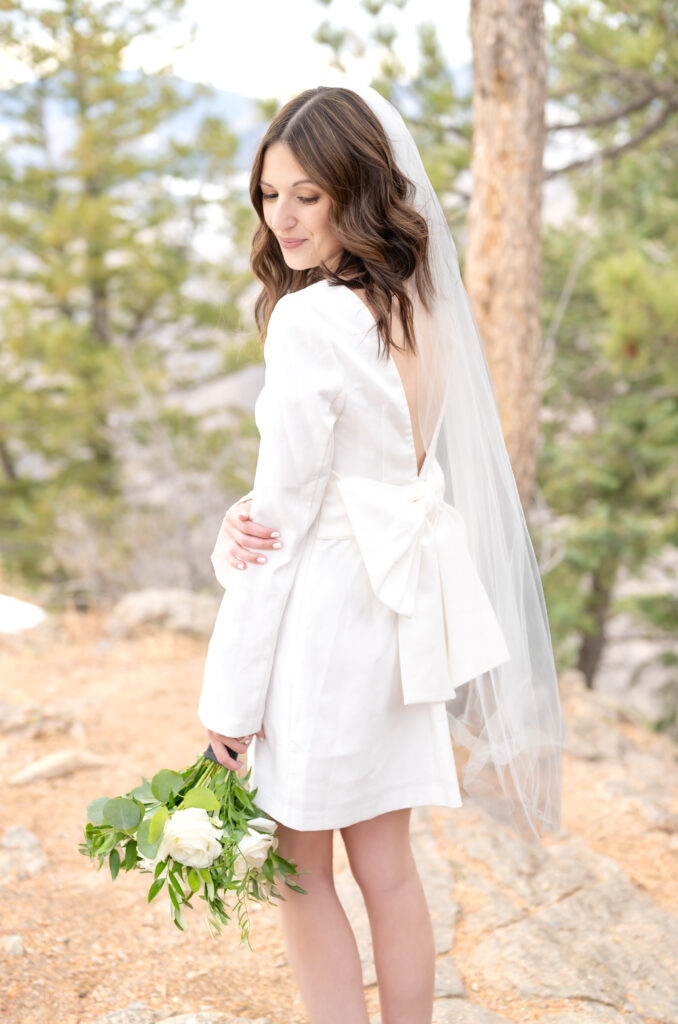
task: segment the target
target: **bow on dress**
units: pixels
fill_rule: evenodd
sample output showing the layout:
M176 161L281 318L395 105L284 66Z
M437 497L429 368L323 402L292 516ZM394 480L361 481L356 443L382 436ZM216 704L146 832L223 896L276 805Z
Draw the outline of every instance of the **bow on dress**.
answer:
M467 546L465 523L459 511L443 500L444 478L441 467L434 460L430 474L409 484L390 484L367 477L334 475L352 531L358 544L375 595L398 614L397 622L403 695L405 704L452 700L457 686L510 659L504 635Z

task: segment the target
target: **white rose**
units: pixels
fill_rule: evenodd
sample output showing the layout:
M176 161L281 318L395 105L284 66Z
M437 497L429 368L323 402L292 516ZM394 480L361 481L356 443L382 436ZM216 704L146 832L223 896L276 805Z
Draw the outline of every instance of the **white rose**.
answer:
M240 852L234 864L234 870L236 877L243 878L249 868L261 868L266 859L270 848L276 849L279 841L275 836L250 828L237 845ZM268 819L252 819L252 821L268 821Z
M208 812L203 808L191 808L176 810L166 821L155 861L164 860L167 856L184 865L196 868L208 868L222 853L220 824L209 817Z
M248 824L249 831L254 829L260 832L265 832L270 834L274 833L277 827L277 822L269 818L259 817L255 818L249 819Z

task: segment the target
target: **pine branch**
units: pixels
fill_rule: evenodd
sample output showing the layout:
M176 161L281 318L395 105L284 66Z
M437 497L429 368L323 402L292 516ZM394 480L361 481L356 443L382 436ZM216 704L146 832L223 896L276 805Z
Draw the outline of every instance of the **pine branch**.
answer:
M661 96L660 90L653 90L621 107L604 114L581 119L576 122L567 123L563 122L545 126L548 132L574 130L605 126L646 107L650 103Z
M605 147L586 158L573 161L563 166L545 172L544 179L548 180L575 169L579 169L589 166L599 158L605 160L617 157L639 146L658 131L678 109L678 99L666 104L656 117L650 121L639 131L629 138L626 142Z

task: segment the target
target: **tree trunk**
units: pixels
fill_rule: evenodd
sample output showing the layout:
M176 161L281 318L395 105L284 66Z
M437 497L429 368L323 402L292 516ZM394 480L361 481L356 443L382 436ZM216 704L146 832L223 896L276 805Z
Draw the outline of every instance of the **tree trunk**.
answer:
M593 632L582 632L576 667L583 673L586 686L592 690L594 683L594 679L606 642L606 629L613 589L619 567L616 559L606 559L593 572L591 579L591 587L585 612L593 621L595 627Z
M529 507L534 486L538 433L538 413L541 402L539 301L541 260L541 218L544 134L545 74L543 0L471 0L471 34L474 53L472 195L468 216L469 239L465 269L465 280L493 378L505 438L524 508Z

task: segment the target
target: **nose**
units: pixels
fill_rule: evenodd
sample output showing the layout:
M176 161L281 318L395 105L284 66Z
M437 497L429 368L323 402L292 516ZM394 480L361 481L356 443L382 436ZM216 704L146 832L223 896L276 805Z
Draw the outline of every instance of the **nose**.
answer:
M277 233L291 229L296 222L296 218L293 213L291 200L280 197L273 203L274 208L272 212L270 224L273 231Z

